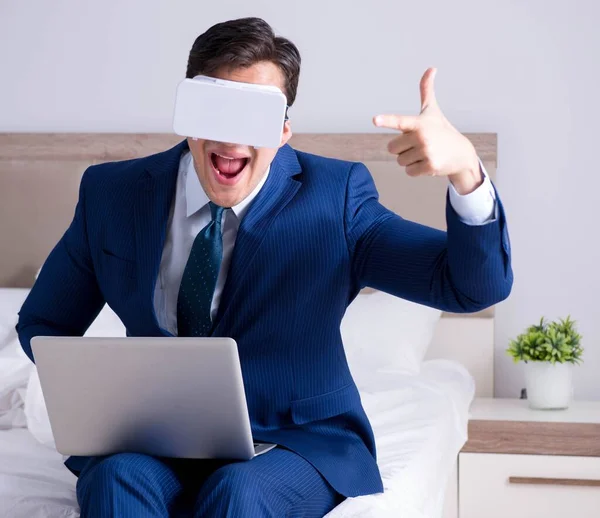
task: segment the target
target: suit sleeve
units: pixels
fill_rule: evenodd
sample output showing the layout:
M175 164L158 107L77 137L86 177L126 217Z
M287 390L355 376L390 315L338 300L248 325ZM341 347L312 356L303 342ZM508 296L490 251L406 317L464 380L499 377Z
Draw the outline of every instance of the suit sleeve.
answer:
M32 361L34 360L30 342L34 336L82 336L104 306L104 300L97 283L91 258L86 227L86 187L89 169L82 177L78 200L73 221L47 259L31 291L20 310L17 330L22 348Z
M369 286L411 301L451 312L474 312L490 306L506 298L511 290L513 278L510 261L510 248L503 207L498 197L498 218L484 225L470 226L462 221L446 199L447 233L406 220L387 209L379 203L377 191L370 173L363 164L354 164L350 172L347 186L345 210L345 229L356 283L360 288Z

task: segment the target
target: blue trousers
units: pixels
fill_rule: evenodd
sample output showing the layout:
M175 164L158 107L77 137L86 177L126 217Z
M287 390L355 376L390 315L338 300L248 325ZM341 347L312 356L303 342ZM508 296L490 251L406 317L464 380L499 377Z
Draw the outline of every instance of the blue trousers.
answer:
M92 459L81 472L77 484L77 496L81 510L81 518L103 518L114 517L125 518L182 517L205 518L321 517L343 500L310 463L291 451L279 447L249 461L239 462L158 458L141 454L125 453Z

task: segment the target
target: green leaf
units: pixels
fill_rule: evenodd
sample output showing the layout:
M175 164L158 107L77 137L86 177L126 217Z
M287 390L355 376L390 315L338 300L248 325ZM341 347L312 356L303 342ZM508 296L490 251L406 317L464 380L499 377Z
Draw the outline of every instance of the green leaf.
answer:
M576 330L576 323L568 315L566 318L548 322L542 317L539 324L529 326L524 333L518 335L516 339L510 340L507 352L515 362L522 361L547 361L554 364L557 362L562 363L569 362L578 364L582 362L583 349L581 345L581 336Z

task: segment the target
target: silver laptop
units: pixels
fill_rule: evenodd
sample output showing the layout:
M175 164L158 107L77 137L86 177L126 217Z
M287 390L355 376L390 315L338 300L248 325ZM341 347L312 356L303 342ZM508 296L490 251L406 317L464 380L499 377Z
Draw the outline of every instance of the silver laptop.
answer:
M156 456L201 459L215 458L245 460L272 449L276 445L253 442L236 341L228 338L116 338L34 337L31 343L57 449L61 454L87 456L106 455L122 452L137 452Z

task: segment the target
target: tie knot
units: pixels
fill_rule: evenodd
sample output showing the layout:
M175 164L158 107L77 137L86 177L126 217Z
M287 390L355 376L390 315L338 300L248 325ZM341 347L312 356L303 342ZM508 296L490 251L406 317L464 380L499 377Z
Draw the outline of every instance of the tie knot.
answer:
M209 205L210 207L212 220L219 224L221 223L222 216L225 209L222 207L217 205L211 201L210 200Z

